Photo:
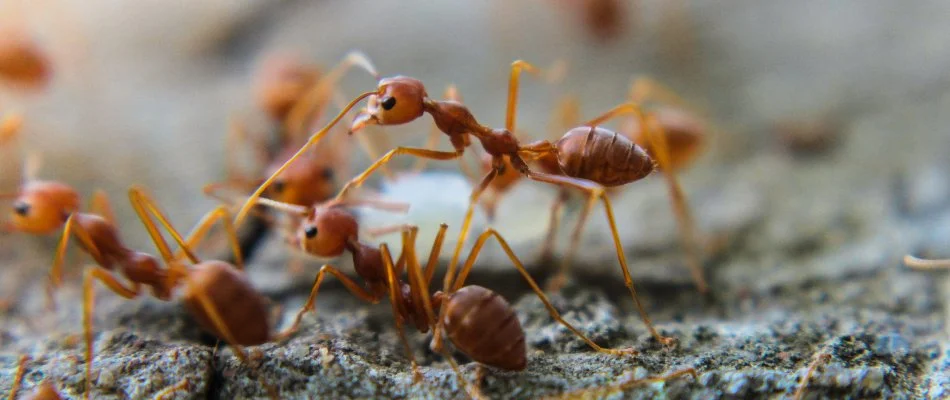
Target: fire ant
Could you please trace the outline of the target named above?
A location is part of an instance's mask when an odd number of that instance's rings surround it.
[[[110,290],[129,300],[141,295],[143,285],[151,287],[152,295],[160,300],[169,301],[175,288],[184,287],[182,299],[190,313],[202,328],[235,348],[236,355],[244,362],[250,364],[242,347],[265,343],[272,339],[268,317],[268,301],[251,284],[243,273],[243,263],[230,215],[226,208],[221,206],[206,214],[185,239],[179,234],[142,188],[132,187],[128,193],[131,204],[161,255],[161,260],[151,255],[129,249],[121,240],[118,230],[111,221],[93,214],[74,213],[69,216],[58,247],[51,274],[54,287],[59,284],[64,254],[70,237],[75,236],[80,242],[81,246],[96,262],[98,266],[86,270],[83,286],[83,321],[85,337],[87,366],[86,375],[87,398],[91,385],[91,375],[93,355],[92,314],[94,303],[94,281],[99,280]],[[200,261],[191,250],[198,244],[218,220],[222,221],[234,253],[235,265],[220,261]],[[156,225],[161,225],[181,248],[174,254]],[[129,283],[123,283],[116,273],[123,275]],[[192,266],[186,266],[183,257],[189,260]],[[160,268],[163,260],[166,267]],[[273,389],[268,386],[274,398]]]
[[[625,121],[620,132],[645,151],[650,158],[658,161],[658,168],[665,177],[679,231],[680,242],[686,253],[688,266],[699,291],[703,293],[708,292],[708,286],[703,276],[700,250],[695,231],[695,224],[685,196],[676,176],[678,172],[692,164],[705,147],[706,125],[682,107],[669,105],[685,103],[670,90],[650,79],[641,77],[634,80],[630,88],[630,101],[634,104],[646,104],[653,98],[664,101],[658,106],[652,107],[645,112],[645,119],[637,115]],[[556,289],[561,287],[569,275],[569,268],[580,242],[580,238],[589,208],[581,214],[571,236],[571,245],[566,255],[562,260],[559,273],[550,281],[550,287]],[[549,258],[558,224],[557,214],[570,194],[563,188],[551,208],[550,229],[542,250],[542,258]],[[578,112],[576,100],[568,97],[559,104],[556,113],[556,125],[569,126],[576,124]],[[545,172],[556,174],[560,167],[557,157],[549,155],[539,159],[539,167]]]
[[[410,225],[398,227],[402,234],[402,253],[395,263],[388,245],[384,243],[376,247],[360,241],[356,217],[341,206],[359,203],[353,200],[332,200],[321,205],[302,207],[261,198],[255,202],[304,218],[297,232],[299,244],[308,253],[320,257],[337,257],[348,251],[352,256],[355,270],[364,282],[360,284],[330,264],[323,265],[316,277],[308,300],[298,313],[287,333],[296,331],[305,313],[313,311],[320,286],[327,274],[335,276],[356,297],[374,304],[389,295],[397,330],[411,362],[415,379],[420,379],[421,375],[402,327],[407,320],[424,334],[431,329],[443,329],[455,347],[478,363],[506,370],[522,371],[527,365],[524,333],[515,312],[506,300],[491,290],[480,286],[463,285],[483,246],[491,238],[496,239],[521,275],[544,304],[551,316],[598,352],[617,355],[635,354],[633,349],[613,349],[601,347],[563,319],[524,267],[505,240],[498,232],[490,228],[480,235],[450,289],[429,294],[429,286],[436,268],[448,225],[441,224],[425,267],[421,266],[415,251],[418,227]],[[431,345],[434,350],[445,353],[441,338],[436,334]],[[408,283],[399,277],[405,267],[408,274]],[[447,358],[458,375],[459,370],[452,358]],[[440,310],[438,320],[434,310]]]
[[[63,397],[56,388],[54,384],[49,381],[49,379],[46,379],[34,387],[33,390],[24,397],[24,400],[61,400]],[[18,394],[26,371],[26,365],[30,360],[30,356],[22,355],[19,360],[12,387],[9,397],[10,400],[16,400]],[[190,390],[190,383],[187,378],[174,385],[164,389],[151,398],[154,400],[158,400],[166,398],[176,392]]]
[[[52,74],[49,60],[47,56],[41,49],[39,45],[21,30],[8,27],[0,30],[0,80],[4,80],[12,85],[26,89],[35,90],[45,87],[50,80]]]
[[[471,194],[469,204],[444,282],[444,289],[448,292],[471,224],[474,208],[485,189],[506,167],[507,163],[528,178],[536,181],[577,188],[590,196],[584,212],[588,213],[598,199],[602,200],[626,285],[652,335],[661,343],[672,344],[674,339],[661,336],[652,325],[636,293],[617,230],[610,201],[605,195],[605,187],[618,186],[641,179],[654,170],[655,163],[645,150],[622,135],[597,126],[610,119],[626,114],[635,114],[649,127],[656,125],[652,116],[644,115],[637,103],[623,103],[583,126],[572,129],[555,143],[543,140],[522,146],[514,135],[519,77],[523,71],[540,75],[541,70],[520,59],[511,64],[505,129],[493,129],[480,124],[465,105],[451,101],[440,101],[429,98],[422,82],[406,75],[379,79],[376,91],[366,92],[356,97],[326,126],[314,134],[305,145],[255,191],[238,213],[235,222],[240,223],[265,189],[301,155],[321,139],[348,111],[365,98],[371,99],[352,122],[351,133],[370,125],[397,125],[407,123],[429,113],[441,131],[449,136],[455,151],[441,151],[408,147],[397,147],[387,153],[342,188],[335,199],[343,199],[349,191],[361,185],[372,173],[397,155],[404,154],[436,160],[450,160],[462,157],[473,136],[480,141],[483,149],[493,157],[493,168],[482,179]],[[526,162],[544,157],[556,157],[562,174],[555,174],[532,171]],[[664,135],[651,135],[661,150],[667,149]],[[660,167],[665,170],[666,160],[660,157]]]
[[[41,163],[38,155],[33,153],[27,156],[20,185],[16,192],[0,194],[0,199],[13,199],[13,204],[9,221],[4,224],[3,231],[10,232],[22,232],[37,235],[43,235],[52,233],[60,229],[70,214],[78,210],[80,205],[80,195],[74,188],[63,183],[51,181],[43,181],[35,179]],[[0,144],[6,144],[16,139],[23,125],[23,118],[18,114],[8,114],[0,123]],[[93,208],[99,208],[101,195],[98,191],[93,200]]]

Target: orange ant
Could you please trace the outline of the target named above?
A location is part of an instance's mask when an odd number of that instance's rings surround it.
[[[708,286],[703,276],[699,249],[695,231],[695,224],[685,196],[675,175],[693,162],[705,147],[706,125],[680,107],[663,104],[646,110],[646,127],[643,118],[636,116],[628,119],[621,129],[621,133],[646,152],[651,159],[657,160],[660,172],[664,174],[677,223],[680,240],[687,256],[687,262],[700,293],[708,293]],[[666,103],[683,104],[682,100],[668,89],[648,78],[637,78],[630,86],[630,100],[635,104],[644,104],[653,97]],[[589,210],[585,210],[579,218],[571,236],[571,246],[561,263],[560,270],[550,283],[551,289],[559,289],[567,280],[570,265],[580,243],[580,238]],[[558,226],[558,213],[570,194],[563,188],[551,208],[550,228],[542,249],[542,258],[549,258]],[[565,98],[557,107],[555,125],[564,126],[574,126],[578,118],[578,106],[574,98]],[[561,166],[557,157],[550,155],[538,159],[540,170],[554,174],[558,173]]]
[[[37,235],[43,235],[52,233],[60,229],[70,214],[78,210],[80,205],[80,197],[78,192],[70,186],[59,182],[35,180],[40,164],[40,157],[35,154],[30,154],[26,160],[20,186],[15,193],[0,193],[0,199],[13,199],[13,204],[9,221],[4,224],[3,230],[7,232],[22,232]],[[6,144],[16,139],[23,125],[23,118],[18,114],[9,114],[0,123],[0,144]],[[97,193],[93,200],[93,207],[97,207],[101,193]]]
[[[251,284],[243,273],[243,262],[229,213],[223,205],[207,213],[185,239],[176,231],[142,188],[133,187],[127,192],[132,205],[162,257],[166,267],[161,269],[161,261],[152,255],[132,250],[125,246],[115,225],[107,219],[92,214],[74,213],[69,216],[58,247],[51,274],[54,286],[59,284],[64,255],[70,237],[75,236],[83,249],[96,261],[97,266],[86,271],[83,286],[83,315],[87,365],[86,376],[87,396],[91,387],[92,353],[92,314],[94,303],[94,281],[99,280],[110,290],[127,299],[137,298],[142,292],[142,285],[151,287],[153,296],[164,301],[170,301],[173,289],[184,286],[182,299],[186,307],[202,328],[234,347],[236,355],[244,362],[250,364],[242,347],[265,343],[272,339],[268,317],[268,301]],[[235,265],[220,261],[200,261],[190,249],[198,244],[218,220],[222,221],[234,253]],[[161,225],[181,248],[174,254],[156,225]],[[190,267],[181,262],[183,257],[192,263]],[[123,275],[127,280],[127,285],[115,273]]]
[[[32,90],[40,89],[46,86],[51,76],[51,67],[47,56],[33,40],[20,30],[9,28],[0,29],[0,80],[4,80],[15,86]]]
[[[298,313],[292,325],[286,332],[291,333],[297,330],[304,314],[314,309],[318,292],[326,274],[334,275],[356,297],[374,304],[389,295],[400,338],[409,356],[415,379],[422,378],[402,327],[404,321],[409,321],[423,334],[434,328],[444,330],[455,347],[480,364],[507,370],[523,370],[527,364],[524,333],[515,312],[506,300],[489,289],[476,285],[463,286],[484,244],[493,237],[501,245],[513,264],[545,306],[552,317],[598,352],[617,355],[636,354],[634,349],[612,349],[599,346],[568,322],[564,320],[535,282],[503,237],[491,227],[480,235],[454,282],[451,290],[429,294],[429,287],[436,268],[448,225],[441,224],[425,267],[417,259],[415,242],[418,228],[410,225],[397,227],[402,233],[402,253],[395,263],[387,244],[380,244],[378,248],[359,240],[359,225],[355,217],[342,206],[364,204],[366,200],[333,200],[316,206],[304,207],[258,198],[256,203],[302,217],[297,233],[298,245],[310,254],[320,257],[337,257],[348,251],[352,255],[355,270],[365,283],[360,284],[330,264],[322,266],[316,277],[308,300]],[[445,353],[441,338],[436,335],[432,343],[433,350]],[[398,277],[407,267],[408,283]],[[457,365],[447,356],[454,370],[459,373]],[[384,207],[386,203],[377,203],[373,206]],[[440,317],[436,320],[436,309],[440,310]]]
[[[34,389],[23,398],[25,400],[61,400],[63,397],[56,388],[55,385],[47,379],[34,386]],[[30,360],[30,356],[22,355],[19,360],[12,387],[9,397],[10,400],[16,400],[18,394],[26,371],[26,365]],[[166,398],[176,392],[190,390],[190,383],[187,378],[174,385],[164,389],[151,398],[157,400]]]
[[[537,181],[575,188],[586,192],[589,197],[583,216],[587,214],[597,200],[602,200],[626,285],[652,335],[661,343],[672,344],[674,339],[661,336],[654,328],[636,293],[617,230],[610,201],[605,195],[605,187],[618,186],[641,179],[653,171],[655,162],[642,148],[622,135],[597,126],[609,119],[626,114],[635,114],[650,127],[656,126],[652,116],[644,115],[637,103],[623,103],[582,126],[571,130],[555,143],[543,140],[522,146],[514,135],[519,77],[523,71],[540,75],[540,69],[522,60],[511,63],[505,129],[493,129],[480,124],[465,105],[451,101],[440,101],[429,98],[422,82],[406,75],[379,79],[376,91],[366,92],[356,97],[326,126],[314,134],[305,145],[258,188],[236,215],[236,224],[241,222],[264,190],[301,155],[321,139],[348,111],[365,98],[370,98],[367,108],[363,109],[353,121],[350,131],[354,132],[368,125],[397,125],[411,122],[426,113],[430,114],[441,131],[448,135],[455,151],[441,151],[408,147],[397,147],[387,153],[342,188],[335,199],[345,198],[349,191],[361,185],[374,171],[390,161],[395,155],[404,154],[436,160],[450,160],[462,157],[473,136],[480,141],[483,149],[493,157],[492,168],[473,190],[455,249],[444,282],[444,289],[448,292],[471,224],[474,208],[484,190],[509,164],[527,178]],[[556,157],[562,174],[554,174],[532,171],[526,162],[544,157]],[[662,150],[666,148],[664,135],[651,135]],[[665,157],[659,157],[660,167],[667,165]]]

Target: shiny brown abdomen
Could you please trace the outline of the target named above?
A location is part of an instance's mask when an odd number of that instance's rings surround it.
[[[558,158],[561,169],[567,176],[590,180],[608,187],[619,186],[644,178],[655,169],[654,161],[643,148],[618,133],[598,127],[578,127],[569,131],[554,144],[558,150]]]
[[[262,344],[270,340],[269,316],[266,299],[257,292],[246,278],[244,274],[231,265],[220,261],[208,261],[195,265],[191,270],[183,300],[197,322],[207,331],[219,338],[224,339],[206,312],[198,297],[199,293],[203,293],[215,307],[237,344],[246,346]]]
[[[524,333],[516,314],[507,301],[496,293],[483,287],[471,285],[454,292],[442,306],[446,308],[444,323],[448,335],[454,345],[461,351],[479,363],[506,370],[523,370],[526,366],[526,350]]]

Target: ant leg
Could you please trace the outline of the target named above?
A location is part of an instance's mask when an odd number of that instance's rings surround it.
[[[218,219],[222,221],[234,258],[236,267],[240,270],[244,270],[244,261],[240,249],[240,245],[235,228],[231,219],[231,215],[225,206],[219,206],[207,213],[206,213],[192,229],[185,240],[186,246],[182,247],[174,256],[176,259],[184,255],[184,249],[195,249],[207,235],[210,229]]]
[[[178,231],[170,224],[168,220],[142,188],[133,185],[128,191],[129,198],[134,210],[137,214],[147,231],[153,242],[161,254],[164,261],[168,264],[172,264],[178,259],[172,252],[155,223],[151,216],[155,216],[158,220],[158,222],[173,238],[188,259],[194,264],[201,263],[197,257],[187,245],[187,244]]]
[[[113,209],[106,193],[103,190],[99,189],[94,192],[91,202],[90,208],[91,212],[104,218],[111,224],[116,225],[116,218]]]
[[[528,171],[527,174],[528,178],[541,182],[573,187],[587,192],[591,199],[599,198],[603,201],[605,213],[609,224],[615,247],[616,252],[624,278],[624,282],[631,294],[645,324],[652,335],[661,343],[668,345],[675,343],[675,339],[662,336],[657,332],[639,299],[630,274],[617,228],[610,201],[604,193],[604,187],[592,181],[564,176]]]
[[[558,322],[564,326],[585,342],[596,351],[609,354],[618,355],[626,355],[638,353],[633,348],[620,349],[611,349],[602,347],[586,336],[563,318],[527,271],[520,260],[509,246],[507,242],[494,228],[489,228],[479,236],[463,267],[460,271],[454,287],[453,292],[461,288],[476,260],[482,248],[489,238],[494,237],[501,246],[513,264],[545,306],[552,317]]]
[[[567,252],[563,257],[560,263],[558,273],[552,278],[550,287],[556,290],[560,290],[566,283],[570,276],[570,269],[577,251],[580,245],[583,229],[586,225],[586,222],[597,199],[596,197],[590,197],[578,217],[570,238],[570,244]]]
[[[154,400],[160,400],[164,399],[172,394],[176,392],[189,390],[191,387],[190,381],[186,378],[183,378],[180,382],[173,386],[168,387],[164,389],[151,398]]]
[[[50,280],[47,292],[47,306],[51,309],[55,309],[55,301],[52,293],[62,284],[63,276],[63,265],[69,239],[73,234],[79,239],[87,253],[101,266],[106,264],[101,252],[96,245],[90,234],[75,221],[75,213],[69,217],[64,225],[63,233],[58,243],[52,267],[49,274]]]
[[[945,269],[950,268],[950,259],[944,259],[934,260],[918,258],[907,254],[904,258],[904,264],[913,269],[923,270],[938,269]]]
[[[430,252],[424,272],[424,280],[425,286],[427,289],[434,275],[438,263],[438,259],[441,252],[448,227],[448,224],[442,223],[437,234]]]
[[[388,289],[396,330],[407,354],[411,364],[411,368],[413,372],[413,381],[417,382],[421,380],[422,376],[410,345],[407,339],[402,325],[404,316],[408,316],[411,311],[406,308],[405,300],[400,293],[401,291],[401,286],[396,274],[391,255],[387,245],[384,243],[380,245],[381,257],[385,266]],[[405,241],[403,252],[406,251]],[[412,285],[409,290],[413,292]]]
[[[132,299],[138,296],[140,292],[140,285],[134,282],[131,287],[124,287],[121,282],[107,270],[100,268],[87,269],[84,279],[83,288],[83,320],[85,344],[86,367],[85,380],[85,391],[84,398],[88,399],[90,393],[92,389],[93,345],[93,325],[92,316],[95,298],[93,282],[97,279],[103,283],[113,292],[127,299]]]
[[[201,291],[195,291],[196,296],[200,303],[203,310],[210,320],[216,331],[221,334],[223,340],[229,344],[234,350],[236,356],[246,365],[251,366],[251,364],[244,347],[237,342],[212,301],[207,294]],[[269,393],[271,398],[276,399],[280,398],[277,391],[258,374],[257,378]]]
[[[643,378],[644,379],[632,379],[632,373],[628,373],[621,383],[610,385],[605,387],[589,388],[563,394],[555,398],[565,398],[569,399],[584,398],[593,398],[610,397],[611,394],[616,394],[633,387],[651,383],[671,381],[671,380],[684,375],[688,375],[692,376],[694,381],[698,379],[696,370],[693,368],[687,368],[675,371],[666,375]]]
[[[544,75],[540,69],[525,61],[521,60],[516,60],[511,65],[506,111],[505,129],[515,135],[516,125],[516,112],[519,88],[519,84],[521,73],[525,71],[535,75],[540,75],[543,81],[554,82],[561,80],[566,73],[566,63],[562,61],[555,62]]]
[[[552,203],[548,230],[544,241],[542,245],[539,258],[545,262],[553,259],[553,250],[557,235],[557,231],[559,227],[561,216],[560,212],[567,199],[568,193],[564,190],[559,190],[558,196],[556,197],[554,202]],[[550,285],[548,289],[552,289]]]
[[[308,299],[305,304],[296,315],[294,321],[290,327],[277,335],[280,341],[296,332],[302,319],[304,314],[314,309],[319,288],[323,281],[325,274],[329,273],[333,275],[355,296],[363,300],[374,304],[379,302],[379,298],[365,289],[352,279],[339,270],[328,264],[321,267],[316,277]]]
[[[309,149],[323,138],[331,128],[341,120],[351,108],[355,107],[357,103],[365,98],[376,94],[375,90],[361,94],[352,100],[322,129],[313,134],[303,146],[269,177],[268,177],[248,199],[238,212],[235,218],[235,225],[239,225],[244,219],[252,206],[256,204],[258,199],[262,194],[273,182],[279,176],[295,161],[299,158]]]
[[[27,355],[22,355],[19,359],[17,368],[9,397],[10,400],[15,400],[19,391],[23,377],[26,371],[26,364],[31,358]]]
[[[284,127],[292,139],[298,135],[303,135],[308,123],[316,118],[323,110],[329,102],[331,95],[331,90],[351,67],[358,67],[366,71],[378,81],[379,75],[370,59],[363,52],[353,51],[348,54],[335,66],[329,71],[315,84],[304,95],[289,111],[284,122]]]
[[[708,292],[708,286],[703,274],[703,269],[699,241],[696,234],[695,222],[685,196],[675,174],[671,167],[671,159],[666,134],[653,115],[649,115],[645,131],[650,146],[656,149],[655,154],[659,165],[659,169],[666,179],[667,185],[678,227],[680,241],[687,254],[687,263],[699,291],[704,294]]]
[[[815,371],[820,365],[828,362],[831,358],[831,354],[825,353],[818,353],[814,356],[814,360],[810,364],[798,388],[793,396],[793,399],[799,400],[803,398],[805,390],[807,387],[809,382]]]
[[[631,102],[626,102],[618,105],[599,116],[583,124],[583,126],[592,126],[590,127],[598,126],[610,120],[611,119],[631,114],[635,115],[641,122],[641,126],[645,126],[644,122],[646,119],[645,115],[640,106],[639,103]]]
[[[651,78],[646,76],[639,76],[632,80],[629,91],[629,96],[630,100],[636,103],[644,103],[653,100],[663,103],[683,107],[690,107],[685,101],[671,89]]]
[[[346,183],[334,200],[338,201],[344,199],[349,191],[362,185],[365,180],[376,170],[390,161],[395,155],[405,154],[437,160],[451,160],[461,157],[463,151],[438,151],[419,148],[403,147],[397,147],[387,153],[375,162],[361,174]]]

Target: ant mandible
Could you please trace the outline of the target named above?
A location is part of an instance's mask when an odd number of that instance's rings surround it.
[[[314,309],[318,291],[327,273],[335,276],[356,297],[375,304],[389,295],[397,330],[409,357],[416,380],[422,377],[401,325],[408,320],[422,333],[442,328],[456,347],[478,363],[506,370],[523,370],[527,364],[524,333],[514,311],[505,299],[489,289],[476,285],[462,286],[485,243],[492,238],[496,239],[517,269],[554,318],[598,352],[619,355],[635,354],[633,349],[613,349],[601,347],[563,319],[530,275],[502,236],[493,229],[486,230],[478,239],[450,290],[429,295],[429,284],[433,278],[448,226],[441,224],[425,267],[421,266],[415,251],[415,239],[419,228],[410,225],[397,227],[402,231],[402,253],[395,263],[386,243],[375,247],[360,241],[358,221],[342,205],[358,205],[366,200],[332,200],[321,205],[302,207],[261,198],[257,203],[303,217],[296,234],[300,247],[311,254],[320,257],[337,257],[348,251],[352,256],[355,270],[363,281],[362,285],[329,264],[322,266],[316,277],[308,300],[298,313],[288,333],[296,331],[304,314]],[[444,353],[441,338],[435,335],[432,345],[436,351]],[[407,267],[408,283],[398,278]],[[459,370],[451,357],[446,357],[457,374]],[[435,309],[440,310],[440,318],[436,318]],[[386,203],[375,203],[378,208]]]
[[[265,343],[272,339],[266,298],[254,288],[243,273],[243,263],[230,213],[222,206],[207,213],[185,238],[178,233],[144,190],[133,186],[128,192],[129,200],[159,252],[166,267],[161,268],[159,259],[149,254],[132,250],[121,241],[118,230],[111,221],[93,214],[73,213],[67,221],[55,257],[51,275],[54,286],[60,282],[63,259],[70,237],[75,236],[83,249],[96,261],[97,266],[86,271],[83,286],[83,315],[86,352],[86,398],[91,388],[91,375],[93,356],[92,315],[94,304],[94,281],[99,280],[110,290],[129,300],[141,295],[143,285],[151,287],[153,296],[164,301],[170,301],[173,289],[184,286],[185,291],[182,297],[186,307],[202,328],[234,347],[236,355],[245,363],[250,364],[242,347]],[[200,242],[218,220],[222,221],[234,254],[236,265],[220,261],[200,261],[191,250]],[[174,254],[156,225],[161,225],[181,248]],[[193,264],[189,268],[181,261],[184,256]],[[123,275],[129,284],[123,283],[116,273]],[[265,383],[274,398],[273,388]]]
[[[22,400],[61,400],[63,397],[56,388],[54,384],[47,378],[37,385],[34,386],[33,390],[26,395]],[[26,366],[30,359],[26,354],[20,357],[9,397],[10,400],[16,400],[21,387],[24,376],[26,372]],[[154,400],[164,399],[176,392],[182,391],[186,391],[190,389],[190,382],[186,378],[176,384],[168,387],[155,394],[152,398]]]
[[[326,134],[348,111],[364,98],[370,98],[368,105],[353,121],[351,133],[371,124],[396,125],[410,122],[428,112],[442,132],[448,135],[455,151],[440,151],[408,147],[398,147],[390,151],[345,185],[336,198],[341,200],[351,190],[359,186],[377,169],[400,153],[436,160],[450,160],[461,157],[473,136],[480,141],[483,149],[493,157],[492,168],[474,189],[470,196],[469,205],[444,283],[445,290],[449,289],[470,227],[475,206],[484,190],[508,163],[523,175],[532,180],[576,188],[587,193],[589,197],[585,214],[598,199],[602,200],[626,285],[652,335],[663,344],[672,344],[674,340],[660,335],[653,327],[636,293],[617,230],[610,201],[604,194],[605,187],[622,185],[644,177],[654,170],[654,162],[644,150],[621,135],[596,126],[609,119],[626,114],[633,114],[645,121],[646,117],[636,103],[623,103],[584,126],[573,129],[555,143],[544,140],[522,145],[512,133],[515,129],[515,113],[520,75],[524,71],[540,75],[541,70],[519,59],[511,65],[505,129],[494,129],[480,124],[465,105],[451,101],[440,101],[429,98],[422,82],[406,75],[380,79],[376,91],[365,92],[356,97],[326,126],[314,134],[305,145],[255,191],[236,215],[236,223],[240,223],[261,194],[283,170]],[[547,156],[555,156],[563,174],[554,174],[531,171],[524,159],[535,160]]]

